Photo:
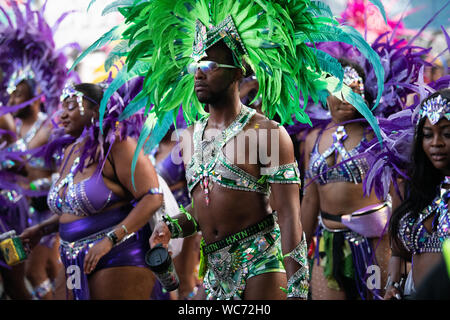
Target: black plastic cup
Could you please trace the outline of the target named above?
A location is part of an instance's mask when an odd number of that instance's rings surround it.
[[[146,253],[145,260],[147,264],[158,279],[165,290],[170,291],[176,290],[179,286],[179,280],[174,266],[170,255],[169,254],[168,250],[164,248],[160,243],[151,249]]]

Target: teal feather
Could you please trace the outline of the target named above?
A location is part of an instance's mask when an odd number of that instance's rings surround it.
[[[355,29],[352,26],[344,26],[339,27],[344,31],[352,38],[353,42],[356,47],[368,60],[373,67],[375,75],[377,76],[377,85],[378,87],[376,100],[372,110],[374,110],[378,105],[383,93],[384,87],[385,74],[384,69],[381,63],[380,57],[364,39],[360,33]]]
[[[314,48],[311,49],[315,52],[315,53],[319,63],[320,67],[322,70],[331,74],[341,80],[341,84],[344,76],[344,72],[343,69],[341,65],[337,59],[322,51]]]
[[[327,17],[333,17],[333,14],[329,6],[325,3],[321,1],[311,1],[311,7],[309,10],[316,14],[323,15]]]
[[[106,59],[104,64],[105,68],[108,72],[111,68],[121,57],[125,57],[132,48],[129,47],[127,41],[123,40],[121,42],[114,47],[108,55]]]
[[[137,96],[134,100],[129,103],[123,111],[119,118],[119,122],[127,119],[140,110],[147,106],[149,99],[148,97],[141,98],[137,100],[136,101]]]
[[[387,18],[385,10],[383,5],[381,1],[382,0],[368,0],[377,7],[381,13],[386,24],[387,24]]]
[[[145,122],[141,131],[141,133],[137,142],[137,144],[135,152],[133,156],[131,168],[131,172],[132,184],[133,188],[136,190],[135,184],[135,180],[134,176],[138,158],[141,151],[145,143],[145,142],[152,131],[157,121],[157,119],[154,113],[150,113]]]
[[[90,53],[96,50],[101,48],[107,44],[109,44],[111,41],[120,39],[121,35],[124,30],[124,24],[120,24],[120,25],[114,27],[102,36],[82,53],[75,61],[71,67],[68,71],[69,74],[74,69],[76,65]]]
[[[87,8],[87,11],[89,11],[91,7],[96,1],[97,0],[91,0]]]
[[[128,7],[133,5],[136,1],[134,0],[119,0],[115,1],[105,7],[102,12],[102,16],[103,16],[110,13],[118,11],[118,8],[121,7]]]
[[[100,130],[103,134],[102,125],[107,104],[111,96],[121,87],[130,80],[135,77],[142,76],[149,67],[149,63],[138,62],[135,66],[130,72],[126,66],[119,71],[115,78],[104,92],[103,97],[100,104],[99,113],[99,120]]]
[[[147,154],[157,146],[167,133],[169,131],[170,127],[174,122],[174,116],[176,109],[171,110],[171,111],[164,114],[163,118],[156,123],[148,140],[145,145],[144,149],[144,153]]]
[[[368,122],[371,126],[376,136],[382,145],[382,141],[383,142],[378,121],[360,95],[355,93],[351,88],[344,84],[342,85],[340,90],[335,89],[339,86],[339,79],[332,77],[327,79],[327,84],[329,92],[333,95],[340,99],[344,98],[347,102],[354,106],[360,113]]]

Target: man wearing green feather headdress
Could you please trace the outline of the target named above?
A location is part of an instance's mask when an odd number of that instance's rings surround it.
[[[198,99],[210,111],[208,116],[187,129],[192,139],[185,139],[182,147],[188,185],[195,204],[181,215],[174,218],[168,217],[156,227],[151,240],[152,247],[161,241],[166,245],[171,237],[188,236],[197,231],[202,230],[203,239],[201,247],[202,259],[200,274],[204,277],[204,285],[207,299],[278,299],[289,298],[308,298],[308,266],[306,262],[306,243],[302,236],[302,229],[300,221],[299,190],[300,179],[291,140],[284,128],[241,103],[239,96],[239,84],[245,71],[241,63],[245,50],[230,15],[222,23],[208,31],[198,20],[192,56],[193,61],[187,70],[194,75],[194,90]],[[273,204],[277,211],[269,206],[269,193]]]
[[[337,60],[306,44],[317,41],[342,41],[356,46],[376,62],[376,73],[379,80],[378,102],[381,96],[383,76],[378,56],[355,30],[339,25],[327,5],[319,1],[301,0],[132,0],[126,5],[117,5],[126,22],[107,33],[77,59],[76,64],[89,52],[113,39],[123,40],[107,61],[127,56],[126,66],[119,73],[105,94],[101,105],[105,105],[112,93],[132,77],[145,76],[144,89],[124,111],[123,120],[146,106],[152,106],[137,145],[150,149],[167,133],[171,119],[181,108],[186,122],[195,124],[187,129],[182,141],[183,160],[186,166],[186,179],[194,203],[179,216],[166,218],[155,227],[150,244],[168,244],[170,238],[186,237],[200,230],[203,236],[201,272],[208,299],[247,299],[308,298],[308,266],[306,260],[306,245],[300,220],[299,187],[300,179],[291,141],[286,131],[272,120],[277,114],[283,124],[292,124],[294,119],[303,123],[311,123],[302,103],[310,97],[316,103],[331,93],[350,101],[379,133],[375,118],[362,99],[343,83],[343,70]],[[253,71],[260,87],[256,95],[261,101],[261,110],[267,118],[240,103],[238,85],[245,72],[244,61]]]

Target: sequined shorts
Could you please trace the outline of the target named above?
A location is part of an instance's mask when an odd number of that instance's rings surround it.
[[[252,277],[266,273],[277,272],[286,273],[281,258],[281,253],[280,230],[278,224],[274,226],[259,232],[254,235],[244,239],[240,242],[211,253],[207,255],[207,269],[203,284],[205,288],[208,300],[242,300],[247,280]]]

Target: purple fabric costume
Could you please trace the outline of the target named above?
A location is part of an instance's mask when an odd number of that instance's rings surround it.
[[[100,173],[77,183],[72,182],[75,170],[78,163],[78,157],[74,163],[69,174],[59,181],[55,181],[50,190],[48,200],[48,204],[53,213],[60,215],[66,213],[84,217],[84,218],[70,223],[60,224],[59,230],[61,241],[60,249],[61,259],[67,271],[70,266],[78,267],[81,275],[81,287],[74,286],[73,293],[75,300],[85,300],[90,298],[88,283],[88,277],[83,270],[84,259],[90,248],[105,237],[106,233],[110,231],[129,214],[132,209],[132,205],[126,205],[119,208],[103,211],[106,207],[118,202],[120,198],[107,188]],[[110,252],[99,260],[94,272],[105,268],[124,266],[131,266],[146,267],[145,260],[145,254],[149,249],[148,240],[150,236],[150,228],[147,224],[137,232],[129,235],[119,244],[112,248]],[[58,194],[62,190],[64,198]]]

